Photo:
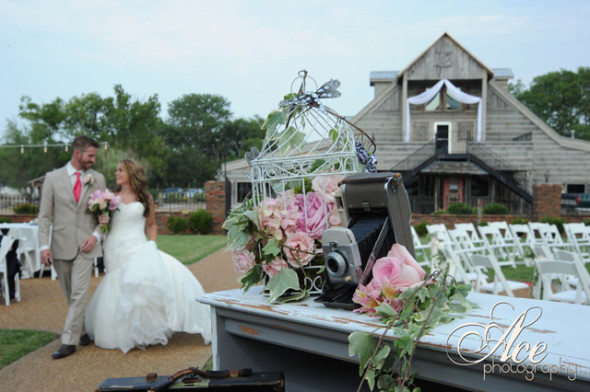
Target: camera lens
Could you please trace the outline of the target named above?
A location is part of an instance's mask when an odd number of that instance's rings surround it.
[[[326,262],[325,262],[327,269],[328,274],[337,277],[343,276],[347,270],[347,265],[346,261],[342,255],[338,252],[331,252],[326,255]]]

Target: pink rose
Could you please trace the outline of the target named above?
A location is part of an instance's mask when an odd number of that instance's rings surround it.
[[[300,194],[297,200],[301,213],[298,222],[298,227],[301,231],[305,231],[311,238],[315,239],[320,238],[323,232],[328,226],[328,217],[335,206],[331,203],[326,203],[318,193],[314,192],[309,192],[304,196]]]
[[[288,268],[288,265],[286,261],[279,257],[276,257],[272,262],[268,264],[266,263],[262,263],[262,266],[265,273],[270,277],[272,277],[278,274],[282,268]]]
[[[423,270],[409,253],[406,248],[398,244],[394,244],[387,257],[384,257],[376,261],[372,271],[373,275],[373,279],[369,285],[374,284],[378,287],[382,288],[390,285],[395,291],[402,291],[415,284],[421,282],[425,275],[425,271]]]
[[[307,252],[314,252],[315,248],[314,240],[303,232],[299,232],[288,235],[283,250],[287,258],[288,263],[295,268],[301,267],[306,265],[316,256]]]
[[[232,253],[232,259],[233,263],[234,271],[239,274],[244,274],[252,268],[255,264],[255,256],[252,252],[245,250],[234,250]]]
[[[312,189],[322,197],[326,201],[331,203],[335,203],[335,193],[339,190],[340,186],[340,182],[343,180],[344,176],[340,175],[330,175],[328,176],[316,176],[312,181]]]

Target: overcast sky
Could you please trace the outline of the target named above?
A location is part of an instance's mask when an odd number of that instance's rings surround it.
[[[508,68],[527,85],[536,76],[563,69],[576,71],[579,66],[590,66],[590,1],[520,0],[490,1],[284,0],[91,0],[0,0],[0,131],[4,131],[7,118],[17,120],[20,98],[26,94],[36,103],[48,103],[58,97],[68,99],[95,91],[103,97],[113,96],[113,86],[120,83],[126,92],[141,101],[157,93],[165,118],[169,102],[191,93],[219,94],[229,100],[235,117],[266,116],[290,90],[299,70],[306,69],[319,85],[332,78],[340,80],[342,97],[324,102],[342,115],[354,115],[370,102],[373,92],[369,84],[370,71],[402,70],[446,31],[489,68]]]

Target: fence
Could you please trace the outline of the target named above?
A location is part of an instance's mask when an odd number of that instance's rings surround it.
[[[32,203],[38,206],[39,200],[33,200],[32,196],[28,195],[0,195],[0,214],[13,214],[13,207],[18,204],[25,203]]]

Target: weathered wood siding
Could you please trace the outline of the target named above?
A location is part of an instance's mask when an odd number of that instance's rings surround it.
[[[486,74],[486,70],[467,52],[458,46],[449,37],[442,37],[408,69],[405,76],[409,81],[418,80],[425,80],[456,79],[482,79]]]

